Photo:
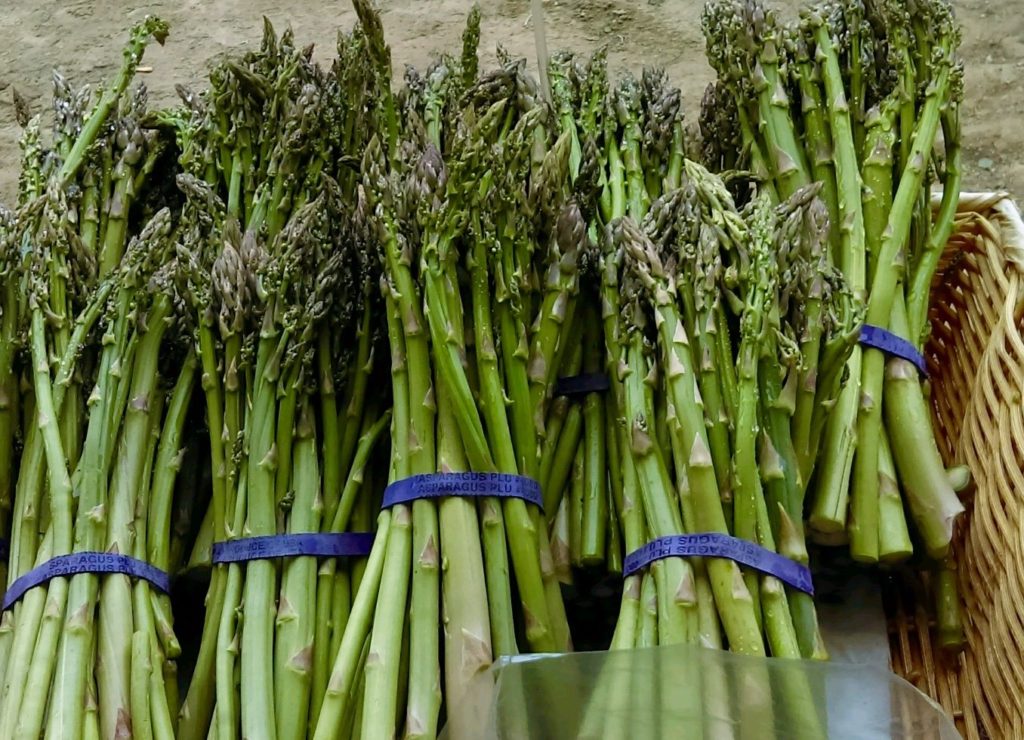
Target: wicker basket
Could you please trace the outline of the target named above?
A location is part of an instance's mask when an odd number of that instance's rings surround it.
[[[954,551],[958,561],[967,645],[962,655],[948,656],[935,651],[922,584],[903,581],[888,598],[892,669],[939,702],[955,720],[965,739],[1024,739],[1024,402],[1024,223],[1014,203],[1004,194],[964,194],[959,203],[957,228],[947,247],[931,293],[932,335],[926,350],[932,384],[933,416],[941,450],[947,462],[966,463],[971,469],[976,487],[956,536]]]

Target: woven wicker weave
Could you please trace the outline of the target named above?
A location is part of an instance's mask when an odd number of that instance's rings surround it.
[[[965,194],[960,200],[957,227],[949,243],[932,289],[931,308],[932,335],[926,349],[930,375],[934,425],[945,460],[969,465],[976,487],[957,533],[954,550],[959,569],[967,645],[962,654],[950,657],[934,649],[923,583],[900,579],[888,595],[892,669],[938,701],[953,716],[964,738],[1024,739],[1024,401],[1024,224],[1014,203],[1003,194]]]

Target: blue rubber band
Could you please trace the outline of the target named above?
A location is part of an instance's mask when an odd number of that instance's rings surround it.
[[[439,473],[415,475],[392,483],[385,489],[382,508],[388,508],[397,504],[405,504],[419,499],[449,497],[481,497],[520,498],[543,509],[543,500],[539,482],[527,477],[513,474],[464,472],[460,473]]]
[[[911,342],[881,327],[865,324],[861,328],[859,339],[860,344],[881,350],[887,354],[906,360],[914,364],[922,375],[927,375],[927,367],[925,358]]]
[[[553,395],[569,397],[582,396],[607,391],[610,387],[610,381],[608,375],[601,373],[589,373],[559,378],[556,382]]]
[[[2,610],[6,611],[25,595],[27,591],[42,585],[55,578],[85,573],[104,574],[122,574],[133,578],[145,580],[164,593],[170,593],[170,578],[169,574],[146,562],[124,555],[105,552],[79,552],[56,557],[38,566],[16,580],[3,596]]]
[[[725,558],[773,576],[796,589],[814,595],[811,572],[806,566],[751,542],[720,533],[703,533],[697,534],[666,536],[652,541],[627,556],[623,564],[623,576],[629,576],[656,561],[671,557],[710,557]]]
[[[286,557],[299,557],[304,556],[327,557],[364,556],[370,554],[375,534],[366,532],[355,533],[300,533],[249,537],[213,543],[212,560],[214,564],[239,562]]]

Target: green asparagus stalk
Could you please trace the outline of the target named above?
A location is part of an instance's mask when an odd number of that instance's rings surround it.
[[[840,245],[838,264],[850,286],[856,299],[862,298],[866,287],[865,242],[864,219],[856,146],[837,52],[827,24],[820,16],[812,15],[807,18],[808,30],[813,33],[820,61],[834,151],[838,196],[838,206]],[[845,528],[848,497],[848,483],[856,441],[856,419],[861,399],[860,387],[862,351],[855,347],[846,366],[850,380],[844,385],[829,417],[820,459],[823,464],[817,473],[815,496],[810,517],[811,526],[824,532],[833,532]]]
[[[606,560],[606,536],[609,520],[607,485],[605,402],[598,394],[590,393],[584,401],[584,440],[582,446],[584,457],[584,500],[581,515],[582,533],[580,545],[580,560],[585,565],[596,565]],[[597,374],[603,364],[602,358],[600,325],[596,311],[584,312],[584,341],[587,346],[585,351],[584,372]]]

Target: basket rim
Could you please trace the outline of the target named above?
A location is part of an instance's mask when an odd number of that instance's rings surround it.
[[[1014,198],[1006,191],[961,191],[957,207],[958,216],[974,214],[988,217],[994,214],[1002,229],[1001,246],[1007,260],[1024,273],[1024,219]],[[931,193],[931,205],[937,209],[942,197],[942,189]]]

